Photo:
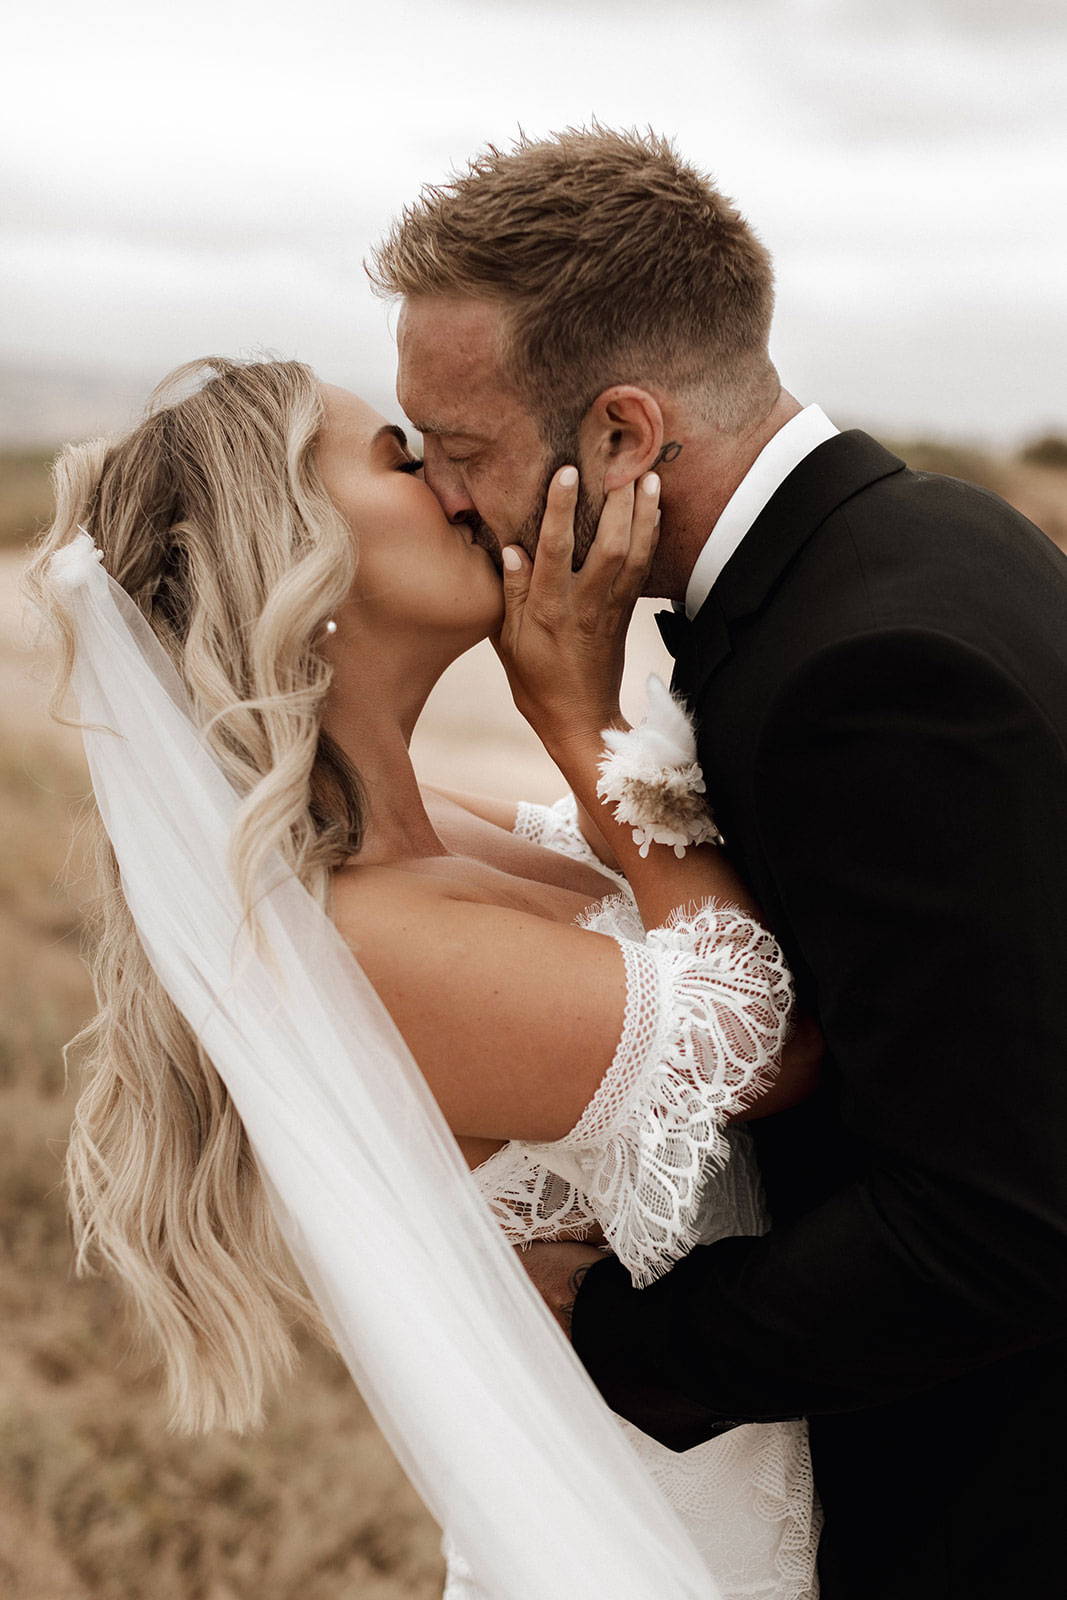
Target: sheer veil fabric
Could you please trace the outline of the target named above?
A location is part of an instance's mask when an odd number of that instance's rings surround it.
[[[105,572],[90,537],[81,533],[52,558],[49,576],[75,627],[76,655],[72,682],[96,799],[118,859],[125,893],[148,957],[225,1082],[251,1139],[281,1229],[357,1383],[405,1470],[435,1518],[462,1549],[478,1582],[494,1600],[551,1600],[566,1593],[604,1600],[720,1600],[720,1592],[686,1532],[636,1457],[493,1221],[405,1043],[330,920],[279,858],[269,867],[257,907],[260,940],[250,939],[227,863],[237,796],[200,738],[181,682],[137,608]]]

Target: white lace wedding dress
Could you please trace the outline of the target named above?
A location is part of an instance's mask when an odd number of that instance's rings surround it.
[[[613,1064],[571,1134],[551,1144],[510,1142],[475,1170],[475,1179],[509,1237],[517,1243],[562,1236],[579,1237],[595,1221],[638,1287],[647,1286],[693,1248],[727,1236],[760,1234],[768,1226],[758,1171],[745,1128],[725,1126],[728,1115],[757,1092],[771,1065],[792,1000],[791,983],[776,941],[737,909],[704,904],[646,933],[626,880],[614,876],[620,890],[584,913],[581,925],[619,940],[627,967],[627,1003],[623,1032]],[[725,1600],[815,1600],[819,1516],[813,1488],[806,1423],[799,1421],[745,1425],[683,1453],[673,1452],[620,1418],[620,1426],[694,1539]],[[580,834],[574,802],[569,797],[553,807],[520,806],[515,832],[607,873]],[[446,1536],[448,1571],[444,1600],[490,1600]]]

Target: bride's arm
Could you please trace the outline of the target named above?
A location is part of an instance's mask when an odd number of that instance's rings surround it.
[[[574,1125],[612,1060],[621,1031],[626,1000],[625,968],[619,945],[608,937],[518,911],[461,899],[414,881],[410,887],[393,874],[365,875],[354,889],[336,884],[332,906],[334,920],[404,1036],[452,1130],[456,1135],[489,1139],[555,1140]]]
[[[646,926],[653,927],[690,898],[716,897],[755,913],[755,901],[721,849],[713,846],[691,847],[680,860],[668,846],[653,846],[643,858],[630,828],[615,821],[613,805],[602,801],[596,792],[606,727],[627,728],[619,707],[626,629],[648,575],[657,542],[659,479],[653,474],[607,494],[596,538],[580,571],[572,571],[577,481],[565,483],[566,468],[550,484],[535,565],[515,546],[504,552],[506,617],[497,646],[517,704],[567,779],[596,836],[632,888]]]
[[[519,802],[490,796],[472,794],[464,791],[457,791],[434,784],[422,784],[423,790],[451,802],[474,816],[510,833],[514,830]]]
[[[771,1091],[788,1022],[790,994],[780,953],[773,938],[742,912],[707,905],[650,933],[647,946],[515,910],[454,897],[438,888],[383,871],[334,888],[333,918],[407,1041],[452,1130],[460,1136],[540,1142],[560,1139],[574,1128],[612,1064],[635,1011],[643,1003],[647,1021],[669,1038],[669,1013],[676,1008],[687,1031],[693,1024],[691,983],[700,988],[701,1008],[695,1023],[706,1067],[722,1076],[717,1094],[724,1122],[745,1113],[754,1094]]]
[[[791,984],[775,940],[736,908],[701,903],[644,936],[621,937],[622,901],[601,903],[594,915],[613,935],[454,895],[444,885],[370,868],[335,885],[333,918],[397,1024],[453,1132],[462,1140],[518,1141],[535,1165],[508,1185],[508,1195],[522,1207],[528,1179],[543,1165],[587,1198],[586,1213],[596,1219],[637,1282],[651,1282],[695,1243],[704,1183],[729,1158],[726,1125],[774,1081],[792,1007]]]
[[[442,798],[463,809],[471,815],[511,833],[518,827],[519,811],[532,809],[521,802],[448,789],[435,784],[423,784],[424,792]],[[619,870],[617,861],[607,847],[584,808],[578,804],[577,811],[578,828],[589,850],[600,862],[615,871]]]

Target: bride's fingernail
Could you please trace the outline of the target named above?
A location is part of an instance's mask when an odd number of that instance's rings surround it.
[[[573,487],[578,482],[578,470],[573,466],[566,466],[559,471],[558,480],[560,487],[567,488]]]
[[[501,553],[501,558],[504,566],[508,571],[515,572],[521,569],[522,563],[521,558],[517,551],[514,547],[505,547]]]
[[[642,487],[645,493],[651,497],[657,495],[660,489],[660,480],[658,475],[653,472],[648,472],[642,481]]]

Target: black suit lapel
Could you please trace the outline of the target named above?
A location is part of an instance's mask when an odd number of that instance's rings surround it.
[[[833,511],[858,492],[882,478],[903,470],[905,463],[858,429],[831,437],[810,453],[778,488],[723,571],[691,626],[689,638],[679,654],[671,687],[693,701],[732,651],[731,624],[760,610],[776,582],[806,542]]]

